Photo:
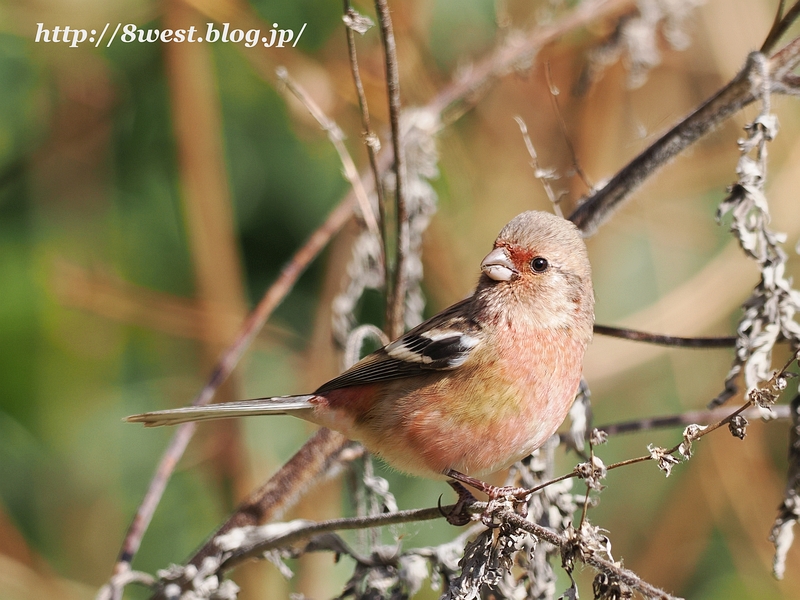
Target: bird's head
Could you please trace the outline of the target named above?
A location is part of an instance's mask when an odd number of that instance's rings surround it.
[[[573,223],[550,213],[529,211],[517,216],[501,230],[490,253],[482,260],[481,267],[483,273],[478,289],[487,294],[487,298],[502,304],[520,303],[538,324],[549,326],[574,325],[577,318],[582,326],[593,321],[594,298],[587,250],[579,231]]]

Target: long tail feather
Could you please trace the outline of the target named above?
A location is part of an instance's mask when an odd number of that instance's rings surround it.
[[[169,425],[175,425],[187,422],[273,414],[287,414],[293,411],[312,408],[312,395],[274,397],[222,403],[203,406],[191,406],[168,410],[157,411],[134,415],[124,418],[126,422],[142,423],[147,427],[153,427]]]

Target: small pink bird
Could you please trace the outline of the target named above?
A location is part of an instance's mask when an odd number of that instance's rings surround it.
[[[311,394],[266,398],[153,412],[127,417],[128,421],[157,426],[212,419],[269,414],[289,414],[335,430],[362,443],[396,469],[427,478],[451,477],[491,494],[498,489],[474,478],[506,467],[536,450],[555,432],[565,418],[578,390],[585,350],[592,337],[594,298],[586,246],[573,223],[548,213],[529,211],[517,216],[503,228],[481,266],[482,274],[473,294],[436,315],[358,363]]]

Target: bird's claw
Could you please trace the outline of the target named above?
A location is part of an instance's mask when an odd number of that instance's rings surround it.
[[[476,501],[473,495],[460,483],[464,483],[487,494],[489,498],[487,506],[481,517],[482,522],[489,527],[496,527],[497,525],[493,517],[493,513],[510,504],[514,511],[523,517],[527,516],[527,500],[531,493],[529,489],[513,486],[495,486],[453,470],[449,470],[444,473],[455,480],[447,483],[459,494],[459,500],[451,514],[461,513],[459,521],[466,518],[465,509],[468,505]],[[450,523],[455,524],[449,515],[445,515]],[[467,518],[464,522],[458,524],[464,524],[471,519]]]
[[[449,513],[445,513],[441,505],[441,496],[439,500],[439,509],[442,514],[451,525],[458,526],[463,526],[469,523],[473,519],[472,514],[468,508],[478,500],[462,485],[455,481],[447,481],[451,488],[458,494],[458,499],[454,507]]]

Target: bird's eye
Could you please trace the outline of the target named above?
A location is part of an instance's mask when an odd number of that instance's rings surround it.
[[[547,270],[549,266],[547,259],[541,257],[537,257],[532,259],[530,264],[533,271],[537,273],[541,273]]]

